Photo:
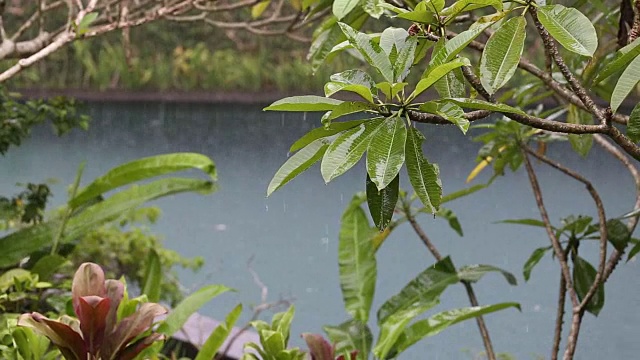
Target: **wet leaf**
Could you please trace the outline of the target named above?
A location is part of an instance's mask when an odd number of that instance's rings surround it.
[[[597,271],[590,263],[578,256],[574,259],[573,278],[574,286],[579,299],[582,300],[594,282]],[[596,316],[599,314],[604,305],[605,299],[605,293],[604,286],[601,284],[590,301],[586,306],[586,310]]]
[[[391,315],[412,307],[416,303],[437,301],[444,290],[450,285],[457,283],[459,279],[455,268],[449,257],[445,258],[426,269],[407,284],[398,294],[393,296],[382,305],[378,311],[377,315],[378,319],[378,325],[384,323]]]
[[[378,190],[376,185],[371,180],[367,173],[366,188],[368,207],[376,227],[381,231],[385,229],[391,221],[398,200],[399,188],[399,175],[386,187],[382,190]]]
[[[590,19],[575,8],[568,8],[558,4],[538,7],[538,18],[550,35],[568,50],[586,56],[593,56],[598,46],[598,40],[596,31]]]
[[[474,265],[468,265],[463,267],[458,270],[458,276],[461,280],[465,280],[471,282],[476,282],[480,280],[484,275],[490,272],[497,272],[503,275],[506,280],[510,285],[515,286],[517,285],[517,280],[513,274],[503,269],[491,265],[478,264]]]
[[[487,42],[481,57],[480,66],[480,79],[483,86],[489,94],[493,94],[507,83],[515,73],[523,51],[526,34],[525,28],[526,24],[526,19],[522,16],[518,16],[505,21],[492,35]]]
[[[424,205],[431,213],[435,213],[440,206],[442,193],[442,185],[439,176],[439,170],[437,165],[431,163],[423,156],[422,145],[424,137],[420,131],[410,126],[407,138],[405,151],[407,166],[407,170],[412,187]]]
[[[338,258],[339,264],[340,284],[346,311],[354,318],[364,323],[367,322],[375,289],[375,284],[377,276],[375,252],[371,241],[372,231],[371,226],[362,208],[358,207],[349,207],[342,216],[339,237],[339,253]]]
[[[548,251],[552,249],[549,245],[548,247],[544,247],[535,249],[525,263],[523,267],[523,274],[525,281],[529,281],[531,272],[535,266],[539,263],[546,253]]]
[[[341,175],[357,163],[366,151],[372,138],[377,132],[383,123],[384,119],[374,119],[366,122],[358,126],[343,132],[328,148],[323,157],[321,165],[321,171],[323,178],[327,183],[336,177]]]
[[[517,303],[509,302],[490,305],[463,308],[450,310],[438,313],[426,319],[418,321],[407,327],[399,337],[395,344],[396,350],[399,353],[421,340],[438,334],[442,331],[460,322],[509,308],[513,307],[520,310],[520,305]]]
[[[407,134],[407,130],[402,119],[398,117],[390,117],[383,122],[373,136],[367,150],[367,171],[371,179],[379,190],[386,188],[397,176],[405,160],[405,145]]]

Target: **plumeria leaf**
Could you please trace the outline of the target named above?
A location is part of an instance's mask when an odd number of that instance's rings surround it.
[[[405,145],[407,134],[407,130],[403,120],[398,117],[389,117],[380,126],[377,132],[373,135],[367,151],[367,171],[372,182],[376,185],[378,190],[386,188],[397,176],[405,160]]]
[[[583,14],[578,9],[565,7],[562,5],[557,4],[538,7],[538,18],[550,35],[561,44],[564,48],[575,53],[586,56],[593,56],[598,46],[598,39],[596,31],[590,19]]]
[[[410,127],[408,132],[405,151],[406,155],[407,170],[412,187],[424,205],[431,213],[435,213],[438,209],[440,204],[442,193],[442,185],[439,176],[439,169],[437,165],[431,163],[424,157],[422,149],[422,144],[425,139],[421,132],[413,127]]]
[[[525,28],[526,24],[526,19],[522,16],[518,16],[510,19],[503,23],[498,30],[494,32],[487,42],[481,57],[480,66],[480,79],[483,86],[489,94],[493,94],[508,82],[515,72],[519,63],[523,51],[526,34]]]
[[[305,171],[315,163],[321,159],[329,146],[328,142],[322,138],[314,141],[290,157],[278,170],[269,184],[267,191],[267,196],[269,196],[275,191],[293,179],[300,174]]]

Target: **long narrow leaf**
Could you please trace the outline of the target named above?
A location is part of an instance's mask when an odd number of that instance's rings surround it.
[[[486,274],[490,272],[497,272],[503,275],[506,280],[510,285],[515,286],[517,285],[517,281],[514,275],[507,271],[497,267],[491,265],[479,264],[474,265],[468,265],[463,267],[458,270],[458,277],[462,280],[473,282],[477,282]]]
[[[329,146],[323,157],[321,165],[321,171],[323,178],[327,183],[348,170],[360,160],[370,143],[372,138],[378,130],[383,122],[383,119],[375,119],[366,122],[344,132]]]
[[[372,137],[368,148],[366,160],[367,164],[367,171],[371,179],[379,190],[386,188],[397,176],[405,160],[405,145],[407,134],[407,130],[402,119],[398,117],[390,117],[384,121],[377,132]]]
[[[338,24],[349,41],[361,54],[369,64],[378,70],[385,79],[390,82],[393,82],[393,68],[387,55],[379,44],[374,41],[367,35],[359,32],[348,25],[343,23]]]
[[[315,163],[321,159],[329,146],[328,142],[322,138],[314,141],[292,156],[280,167],[269,184],[267,191],[267,197],[275,191],[290,181],[313,165]]]
[[[339,237],[339,253],[338,257],[339,263],[340,282],[345,308],[352,317],[364,323],[367,322],[374,293],[377,274],[375,253],[371,240],[372,230],[368,220],[362,208],[358,207],[349,207],[342,216]]]
[[[499,89],[506,84],[515,73],[523,51],[526,34],[525,28],[526,24],[526,20],[522,15],[508,20],[490,37],[482,54],[480,64],[480,79],[483,86],[490,94],[493,94]]]
[[[608,63],[604,67],[597,75],[593,80],[593,84],[597,84],[606,79],[610,76],[616,73],[621,70],[640,54],[640,38],[638,38],[626,46],[622,48],[617,52],[615,57]]]
[[[335,350],[336,354],[348,354],[358,349],[358,360],[365,360],[369,358],[368,354],[370,353],[373,341],[373,336],[369,328],[366,324],[354,319],[352,319],[337,326],[324,326],[323,329],[327,334],[332,343],[335,345]]]
[[[242,305],[240,304],[235,307],[227,316],[224,323],[220,323],[214,330],[199,350],[197,355],[194,360],[207,360],[214,359],[219,349],[227,338],[242,312]]]
[[[362,120],[357,120],[341,122],[333,122],[327,127],[322,127],[314,129],[309,132],[303,136],[299,139],[290,147],[289,152],[293,153],[305,147],[311,143],[316,140],[334,135],[357,126],[368,120],[364,119]]]
[[[109,191],[128,184],[158,176],[189,169],[198,169],[209,175],[214,182],[217,178],[215,165],[211,159],[205,155],[194,153],[175,153],[143,158],[124,164],[112,169],[102,176],[96,179],[90,184],[79,192],[69,203],[70,208],[75,208]]]
[[[153,249],[151,249],[147,257],[145,264],[145,274],[143,280],[142,294],[145,294],[150,302],[159,302],[161,295],[161,286],[163,274],[161,262],[157,252]]]
[[[423,156],[422,145],[424,137],[420,131],[412,127],[410,127],[406,143],[406,159],[408,176],[414,190],[426,208],[435,213],[440,206],[442,194],[442,185],[439,176],[439,169],[437,165],[431,163]]]
[[[395,344],[397,353],[400,353],[412,345],[425,338],[433,336],[453,325],[466,320],[471,319],[512,307],[516,308],[520,311],[520,305],[517,303],[510,302],[508,303],[502,303],[491,305],[471,307],[451,310],[441,312],[426,319],[418,321],[405,329]]]
[[[459,280],[454,266],[449,257],[446,258],[429,267],[417,276],[404,287],[398,294],[393,296],[382,305],[378,311],[377,315],[378,319],[378,324],[382,324],[385,320],[393,314],[410,307],[417,302],[426,302],[437,301],[440,295],[449,285],[457,283]]]
[[[328,111],[333,109],[343,101],[314,95],[305,95],[303,96],[297,96],[284,98],[275,102],[262,110],[268,111],[289,111],[302,112],[306,111],[310,112],[317,111]]]
[[[640,55],[633,60],[621,75],[615,87],[611,96],[611,108],[615,113],[619,107],[631,91],[638,83],[640,80]]]
[[[547,31],[564,47],[568,50],[586,56],[593,56],[598,46],[598,39],[596,31],[590,19],[575,8],[567,8],[561,5],[557,4],[555,5],[548,5],[539,7],[538,14],[538,18]]]
[[[155,199],[174,194],[193,191],[203,193],[211,193],[215,188],[211,182],[193,179],[169,178],[159,180],[146,184],[133,186],[114,195],[105,200],[87,208],[77,215],[69,219],[61,243],[71,241],[92,228],[100,225],[119,216],[123,213]],[[0,268],[15,264],[28,255],[49,245],[53,236],[53,229],[57,229],[55,220],[19,230],[0,239],[0,247],[2,251],[0,258]]]
[[[229,291],[232,291],[233,289],[220,285],[210,285],[201,288],[184,299],[174,308],[162,322],[156,332],[169,336],[171,336],[177,332],[186,322],[191,315],[197,311],[204,305],[219,295]]]
[[[399,192],[399,175],[386,187],[379,191],[367,173],[366,187],[367,203],[375,225],[380,231],[383,231],[391,221],[398,200]]]

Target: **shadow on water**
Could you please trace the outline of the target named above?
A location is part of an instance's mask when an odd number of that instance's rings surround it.
[[[90,103],[88,108],[93,120],[89,133],[75,132],[61,140],[40,128],[22,147],[12,150],[0,163],[0,193],[12,193],[16,182],[39,181],[51,177],[63,180],[54,189],[54,206],[63,203],[66,185],[72,182],[78,163],[87,159],[85,179],[91,179],[122,162],[149,155],[180,151],[200,152],[211,156],[218,166],[220,190],[212,196],[182,195],[155,202],[165,213],[154,231],[164,235],[166,245],[188,256],[204,256],[207,264],[199,274],[181,273],[181,279],[189,290],[208,283],[222,283],[238,289],[238,293],[218,298],[204,309],[204,313],[220,319],[239,301],[249,304],[260,302],[260,290],[253,282],[245,262],[255,254],[253,266],[269,289],[270,300],[294,296],[297,309],[292,340],[300,346],[299,332],[320,332],[323,324],[337,324],[346,319],[338,286],[337,241],[340,215],[353,194],[364,189],[365,172],[363,163],[328,185],[323,184],[317,165],[268,198],[264,197],[269,180],[286,158],[289,145],[306,132],[320,124],[318,115],[260,113],[261,106],[147,103]],[[520,286],[511,287],[498,275],[488,275],[477,287],[478,298],[485,304],[516,300],[522,304],[522,313],[510,309],[486,318],[497,350],[514,354],[520,359],[532,359],[537,354],[547,358],[551,342],[558,283],[557,264],[547,256],[533,272],[531,281],[523,284],[521,267],[533,250],[549,243],[541,229],[491,223],[502,219],[537,217],[537,210],[524,173],[508,174],[482,193],[450,203],[462,223],[465,237],[456,235],[443,220],[426,216],[419,220],[443,254],[450,254],[457,266],[482,262],[502,267],[518,275]],[[637,261],[622,266],[607,284],[607,304],[597,319],[587,314],[579,345],[577,359],[634,358],[640,349],[635,326],[640,320],[640,280]],[[433,261],[409,227],[398,228],[379,252],[379,277],[374,309]],[[549,156],[566,159],[567,164],[592,180],[603,196],[609,215],[621,214],[631,209],[633,183],[621,167],[595,148],[586,162],[573,153],[566,143],[552,149]],[[427,138],[426,153],[431,161],[439,163],[446,193],[462,188],[479,146],[450,126],[421,127]],[[404,359],[464,359],[483,350],[474,321],[459,324],[424,342],[405,354]],[[553,220],[572,214],[596,215],[583,187],[538,164],[545,197]],[[453,287],[446,292],[437,311],[468,305],[462,287]],[[584,255],[595,260],[595,251]],[[408,187],[405,177],[400,186]]]

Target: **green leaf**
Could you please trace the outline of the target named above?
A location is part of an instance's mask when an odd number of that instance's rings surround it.
[[[333,15],[339,20],[343,18],[353,10],[358,4],[361,0],[334,0],[332,8]]]
[[[476,282],[480,280],[486,273],[491,272],[498,272],[503,275],[506,280],[510,285],[515,286],[517,285],[517,281],[514,275],[507,271],[497,267],[491,265],[477,264],[475,265],[469,265],[465,266],[458,270],[458,276],[461,280],[465,280],[471,282]]]
[[[630,251],[628,255],[627,262],[630,260],[640,252],[640,241],[637,241],[634,246]],[[633,239],[636,240],[638,239]]]
[[[355,319],[352,319],[337,326],[324,326],[323,329],[327,334],[332,343],[335,345],[335,354],[341,354],[350,353],[355,350],[358,350],[358,359],[369,359],[368,355],[371,351],[373,340],[373,336],[369,327],[365,324]]]
[[[573,278],[574,286],[579,299],[582,300],[594,282],[597,271],[590,263],[578,256],[574,259]],[[605,293],[604,286],[601,284],[597,289],[594,295],[590,301],[586,306],[586,310],[596,316],[597,316],[604,305],[605,299]]]
[[[437,301],[442,292],[450,285],[457,283],[459,280],[455,267],[448,256],[440,261],[431,266],[426,269],[412,280],[398,293],[385,302],[377,312],[378,324],[382,324],[392,315],[406,309],[411,308],[415,303]]]
[[[440,116],[454,124],[464,133],[466,133],[471,123],[464,117],[465,114],[462,108],[454,103],[446,101],[431,101],[424,103],[420,106],[420,110],[429,113],[435,114]]]
[[[463,231],[460,223],[456,215],[452,210],[443,208],[441,208],[436,212],[436,216],[443,218],[448,221],[449,225],[459,236],[463,236]]]
[[[640,79],[640,55],[634,59],[624,71],[616,84],[611,96],[611,107],[614,113],[616,112],[623,101],[637,84]]]
[[[593,134],[568,134],[569,141],[572,147],[577,153],[583,157],[587,156],[593,144]],[[593,124],[592,116],[588,113],[571,104],[568,111],[567,118],[567,123],[580,124]]]
[[[525,28],[526,24],[526,19],[522,16],[518,16],[510,19],[503,23],[492,35],[487,42],[480,61],[480,79],[483,86],[489,94],[493,94],[508,82],[514,74],[518,66],[523,51],[526,34]]]
[[[418,38],[414,36],[409,36],[403,46],[398,52],[397,58],[393,64],[393,70],[394,74],[395,82],[402,82],[406,78],[409,73],[409,71],[414,62],[415,57],[415,53],[418,43]]]
[[[493,23],[488,23],[476,28],[464,31],[447,41],[444,46],[433,55],[429,63],[429,67],[426,71],[430,71],[433,67],[444,64],[452,60],[468,45],[488,27]]]
[[[325,95],[328,97],[340,91],[347,91],[355,93],[359,95],[364,99],[373,104],[373,97],[370,89],[365,86],[357,84],[348,84],[337,82],[327,82],[324,87]]]
[[[204,305],[219,295],[232,290],[233,289],[220,285],[208,285],[199,289],[182,300],[167,316],[158,327],[157,332],[167,336],[171,336],[181,329],[191,315],[197,311]]]
[[[310,144],[316,140],[334,135],[357,126],[368,120],[365,119],[363,120],[357,120],[341,122],[333,122],[326,127],[320,127],[312,130],[303,136],[299,139],[290,147],[289,152],[293,153],[305,147]]]
[[[224,323],[220,323],[214,330],[199,350],[197,355],[194,360],[207,360],[214,359],[218,351],[229,335],[234,325],[237,321],[242,312],[242,305],[238,304],[227,316]]]
[[[314,141],[288,159],[278,170],[272,179],[268,186],[267,192],[267,196],[269,196],[275,191],[287,183],[306,170],[322,158],[329,146],[328,142],[324,139],[319,139]]]
[[[301,112],[305,111],[309,112],[316,111],[328,111],[332,110],[343,102],[342,101],[325,97],[310,95],[303,96],[297,96],[284,98],[273,103],[269,106],[263,109],[265,111],[269,110],[272,111],[292,111]]]
[[[307,57],[311,62],[312,73],[316,73],[319,68],[325,61],[329,61],[334,45],[340,43],[346,39],[335,17],[328,17],[324,22],[317,27],[313,37],[313,41],[309,49]],[[368,18],[368,14],[357,8],[344,18],[344,22],[349,24],[355,29],[360,28]]]
[[[384,9],[385,1],[383,0],[363,0],[364,2],[362,5],[362,9],[370,16],[376,19],[379,19],[384,13]]]
[[[379,71],[386,81],[393,82],[393,68],[387,55],[379,44],[365,34],[361,33],[344,23],[339,23],[339,25],[349,41],[362,55],[368,63]]]
[[[439,169],[437,165],[431,163],[424,157],[422,149],[422,143],[425,139],[421,132],[413,127],[410,127],[407,139],[405,152],[406,156],[407,170],[410,182],[414,190],[427,209],[435,214],[441,204],[442,186],[439,176]]]
[[[418,321],[406,328],[395,344],[396,350],[399,353],[405,350],[422,339],[436,335],[447,328],[460,322],[509,308],[514,307],[520,310],[520,305],[517,303],[509,302],[490,305],[470,307],[450,310],[438,313],[426,319]]]
[[[636,104],[633,109],[630,115],[626,130],[627,135],[632,141],[636,143],[640,141],[640,104]]]
[[[466,89],[462,72],[460,69],[454,69],[435,83],[434,82],[434,87],[442,99],[443,98],[449,98],[466,97]]]
[[[388,82],[383,82],[376,84],[376,86],[386,97],[388,101],[389,100],[393,99],[398,93],[404,89],[404,87],[409,83],[396,83],[392,84]]]
[[[408,323],[412,321],[416,317],[428,310],[434,307],[439,303],[438,299],[422,299],[406,308],[402,309],[397,312],[392,314],[380,324],[380,334],[376,345],[373,350],[377,359],[388,359],[395,358],[398,354],[392,351],[399,338],[403,333]]]
[[[399,188],[399,175],[396,175],[396,177],[388,186],[381,190],[380,191],[367,174],[366,187],[367,201],[370,213],[377,228],[382,231],[386,228],[391,221],[398,200]]]
[[[367,151],[367,171],[371,179],[379,190],[386,188],[397,176],[405,160],[405,145],[407,134],[407,130],[402,119],[398,117],[390,117],[384,121],[377,132],[373,135]]]
[[[355,92],[370,102],[373,103],[372,97],[378,92],[373,81],[367,73],[358,69],[353,70],[349,70],[339,73],[330,76],[331,83],[339,83],[343,84],[342,88],[337,84],[329,86],[325,85],[325,96],[331,96],[336,92],[341,90]],[[355,85],[352,87],[348,87],[348,85]]]
[[[525,281],[529,280],[531,272],[535,266],[539,263],[546,253],[548,251],[553,248],[550,246],[546,246],[548,247],[543,247],[535,249],[525,263],[523,267],[523,274]]]
[[[591,57],[596,51],[598,44],[598,40],[596,31],[590,19],[575,8],[567,8],[561,5],[557,4],[538,7],[538,19],[553,38],[559,42],[562,46],[568,50],[578,54]]]
[[[253,19],[256,19],[260,17],[268,7],[270,5],[271,1],[272,0],[263,0],[256,4],[251,7],[251,15]]]
[[[432,7],[428,7],[427,5],[430,1],[420,1],[415,7],[412,11],[400,13],[396,17],[418,23],[427,24],[433,24],[437,23],[436,19],[436,15]]]
[[[151,249],[148,254],[145,264],[145,270],[142,287],[142,292],[140,293],[147,295],[149,302],[159,302],[161,295],[161,286],[163,274],[160,258],[155,250]]]
[[[464,108],[467,108],[479,110],[487,110],[497,112],[506,113],[525,114],[522,110],[503,104],[492,103],[490,102],[478,99],[460,98],[450,98],[448,99],[443,99],[443,101],[452,102]]]
[[[632,235],[627,227],[621,220],[617,219],[611,219],[606,222],[607,230],[607,237],[609,241],[614,247],[617,250],[621,252],[626,248],[630,240]]]
[[[412,94],[408,97],[408,101],[412,100],[430,87],[440,79],[451,71],[460,67],[470,65],[469,60],[465,58],[458,58],[449,62],[442,64],[434,66],[429,70],[417,84]]]
[[[638,38],[626,46],[622,48],[617,51],[615,57],[608,63],[604,67],[597,75],[593,80],[593,84],[596,85],[607,78],[621,70],[625,67],[634,59],[640,54],[640,38]]]
[[[361,102],[357,101],[346,101],[334,108],[327,117],[322,120],[329,122],[334,119],[347,115],[361,112],[369,110],[375,110],[377,107],[370,103]],[[363,87],[358,85],[349,85],[349,87],[354,86]]]
[[[136,182],[158,176],[172,173],[189,169],[198,169],[208,174],[213,181],[216,181],[217,177],[215,165],[211,159],[205,155],[194,153],[175,153],[148,157],[128,162],[110,170],[104,175],[96,179],[86,187],[79,191],[77,195],[68,203],[71,208],[75,208],[97,198],[101,195],[116,188]]]
[[[496,223],[515,224],[533,226],[545,228],[545,224],[543,221],[536,219],[508,219],[506,220],[499,221]]]
[[[79,36],[84,35],[89,30],[89,26],[96,20],[99,14],[96,12],[92,12],[85,14],[85,15],[77,26],[76,29],[76,34]]]
[[[351,129],[344,131],[328,148],[323,157],[321,165],[321,171],[323,178],[327,183],[348,170],[360,160],[370,143],[372,138],[376,133],[383,123],[384,119],[374,119],[365,122]]]
[[[443,11],[439,14],[446,17],[444,23],[447,23],[458,15],[463,12],[467,12],[475,10],[481,8],[489,6],[495,7],[496,11],[503,11],[503,5],[501,0],[458,0],[448,7],[442,10]]]
[[[487,184],[479,184],[470,187],[453,192],[443,196],[441,200],[441,204],[452,201],[459,198],[472,194],[487,187],[489,185]]]
[[[40,258],[33,266],[30,271],[33,273],[38,274],[39,281],[49,281],[52,277],[61,267],[70,262],[66,258],[57,254],[53,254],[49,255],[46,255]]]
[[[377,274],[375,252],[371,240],[372,230],[368,220],[362,208],[358,207],[349,207],[342,216],[339,237],[339,253],[338,258],[339,264],[340,284],[346,311],[354,318],[364,323],[368,320],[372,301],[374,294]]]
[[[117,193],[105,200],[88,207],[77,215],[69,219],[61,243],[72,241],[89,229],[100,225],[119,216],[123,213],[146,203],[152,200],[177,193],[194,191],[202,193],[211,193],[215,188],[211,182],[193,179],[173,178],[165,178],[141,185],[136,185]],[[28,255],[49,245],[53,237],[54,231],[58,229],[57,221],[49,221],[14,232],[0,239],[0,246],[3,250],[0,256],[0,268],[15,264]]]

